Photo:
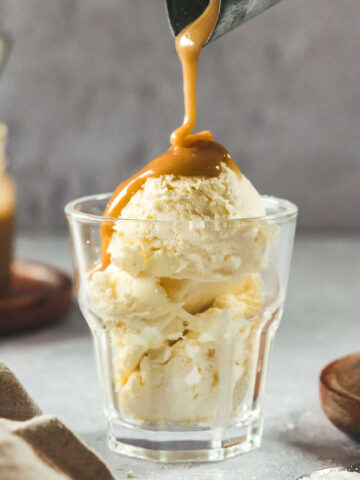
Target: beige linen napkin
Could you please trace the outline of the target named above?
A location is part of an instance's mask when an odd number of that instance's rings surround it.
[[[42,415],[41,411],[27,393],[15,376],[4,364],[0,363],[0,480],[115,480],[103,462],[55,417],[48,415]]]

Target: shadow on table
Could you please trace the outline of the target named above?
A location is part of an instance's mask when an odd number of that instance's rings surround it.
[[[147,462],[133,459],[113,452],[108,447],[106,435],[106,426],[104,420],[104,428],[102,429],[82,433],[79,435],[80,439],[98,455],[105,463],[112,472],[116,480],[117,479],[122,479],[126,477],[126,472],[135,470],[134,464],[142,463],[150,465]]]
[[[12,341],[15,340],[25,344],[49,343],[62,341],[66,340],[86,337],[90,337],[91,333],[85,321],[82,316],[77,304],[74,303],[69,310],[64,316],[45,326],[20,332],[16,332],[0,336],[0,342]]]
[[[286,445],[286,448],[291,448],[301,452],[305,456],[321,461],[324,465],[324,467],[336,465],[341,466],[347,466],[360,461],[360,451],[359,444],[337,431],[329,423],[329,426],[324,425],[319,417],[318,427],[316,424],[308,425],[304,425],[300,424],[291,429],[278,432],[277,437],[277,441],[282,444]]]
[[[187,463],[173,464],[163,464],[129,457],[112,452],[107,445],[105,420],[104,423],[104,428],[88,432],[80,433],[80,439],[99,455],[113,473],[116,479],[123,479],[128,471],[133,471],[136,478],[150,478],[169,479],[204,480],[224,480],[227,478],[234,478],[231,474],[238,466],[238,464],[234,465],[235,458],[224,462],[216,463],[209,463],[191,464]],[[236,475],[237,480],[249,480],[248,476],[242,476],[240,473]],[[251,478],[256,480],[256,475]],[[147,476],[143,477],[146,471]]]

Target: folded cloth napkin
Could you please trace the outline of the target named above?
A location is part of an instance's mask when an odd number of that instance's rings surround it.
[[[103,462],[54,416],[44,415],[22,386],[15,376],[4,364],[0,363],[0,480],[115,480]]]

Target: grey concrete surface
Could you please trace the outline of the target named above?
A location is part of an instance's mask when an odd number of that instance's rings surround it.
[[[181,75],[165,13],[164,0],[25,0],[0,0],[0,27],[14,33],[16,44],[7,71],[0,84],[1,119],[9,124],[11,132],[10,146],[11,168],[18,184],[19,200],[19,225],[34,229],[50,229],[65,223],[62,211],[65,202],[80,195],[112,190],[124,178],[167,148],[170,131],[182,120]],[[199,128],[211,128],[217,139],[228,147],[246,175],[250,177],[261,192],[287,197],[301,207],[300,226],[309,229],[360,229],[360,64],[358,60],[360,40],[360,2],[356,0],[283,0],[277,6],[225,37],[206,47],[200,69]]]
[[[76,307],[63,321],[53,327],[22,335],[0,338],[0,358],[12,368],[45,412],[57,415],[103,457],[115,474],[117,480],[126,479],[126,471],[133,470],[136,479],[145,480],[294,480],[300,475],[325,466],[352,464],[360,460],[360,446],[335,429],[322,413],[318,398],[318,378],[321,368],[334,359],[359,350],[360,336],[359,274],[360,270],[360,235],[350,237],[305,236],[297,239],[287,302],[283,322],[278,332],[268,381],[264,440],[261,449],[222,463],[196,466],[162,466],[111,454],[105,443],[105,426],[95,369],[90,334]],[[18,257],[49,261],[68,270],[71,268],[70,254],[66,237],[39,237],[29,236],[20,238],[18,249]]]

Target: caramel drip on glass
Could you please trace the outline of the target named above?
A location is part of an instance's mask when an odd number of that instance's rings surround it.
[[[158,157],[129,179],[118,186],[107,206],[104,215],[105,217],[118,218],[129,201],[145,183],[147,179],[168,175],[191,177],[215,177],[221,174],[221,163],[224,163],[241,177],[240,171],[227,150],[219,144],[213,141],[212,132],[206,131],[191,135],[196,123],[196,81],[199,59],[203,45],[207,42],[215,28],[220,8],[220,0],[210,0],[209,5],[198,19],[183,30],[176,38],[176,48],[182,65],[184,86],[185,110],[185,116],[183,124],[172,133],[171,140],[172,145],[167,152]],[[107,252],[113,231],[113,220],[103,221],[101,228],[102,244],[102,260],[97,270],[104,270],[110,264],[110,254]]]

